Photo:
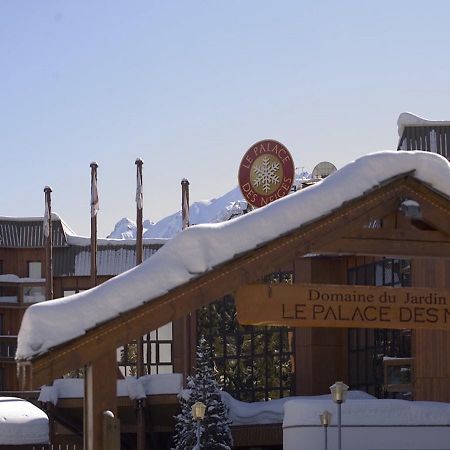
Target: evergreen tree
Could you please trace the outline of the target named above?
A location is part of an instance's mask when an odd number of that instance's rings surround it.
[[[197,348],[197,365],[194,376],[188,377],[187,381],[188,395],[180,397],[181,412],[176,418],[174,445],[173,450],[196,450],[197,436],[196,438],[197,424],[192,415],[192,405],[197,402],[203,402],[206,406],[205,417],[200,423],[201,431],[200,448],[210,450],[232,450],[232,439],[226,407],[222,401],[219,386],[214,376],[211,350],[202,337]]]

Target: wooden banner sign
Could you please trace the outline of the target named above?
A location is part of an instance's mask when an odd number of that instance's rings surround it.
[[[296,327],[334,327],[357,328],[401,328],[450,329],[450,290],[438,290],[430,288],[402,288],[338,285],[296,284],[291,285],[285,284],[257,284],[244,286],[238,289],[235,298],[238,320],[242,325],[280,325]]]

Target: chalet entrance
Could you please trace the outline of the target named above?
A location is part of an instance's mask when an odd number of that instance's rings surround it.
[[[431,188],[436,173],[448,172],[448,164],[434,155],[403,155],[399,152],[385,157],[370,156],[361,165],[395,167],[387,178],[368,178],[367,171],[362,171],[350,180],[348,171],[326,180],[316,188],[311,188],[270,205],[220,229],[206,230],[194,227],[182,233],[167,251],[160,250],[145,267],[140,266],[119,279],[112,279],[96,289],[93,301],[106,291],[111,296],[123,294],[123,282],[129,287],[145,277],[151,286],[152,272],[172,258],[174,250],[177,259],[171,259],[186,271],[177,272],[177,281],[164,292],[149,291],[134,308],[125,309],[89,328],[77,336],[46,344],[39,328],[39,318],[44,312],[37,308],[25,316],[18,349],[23,386],[39,386],[83,365],[88,367],[86,382],[85,428],[89,436],[87,450],[102,448],[102,415],[105,410],[117,411],[114,377],[111,382],[104,374],[115,373],[115,352],[116,348],[239,289],[262,280],[270,274],[292,271],[294,286],[306,284],[322,285],[324,290],[347,285],[349,273],[357,273],[362,265],[379,262],[386,258],[411,261],[410,280],[411,287],[429,288],[446,297],[450,279],[448,258],[450,254],[450,238],[447,224],[450,217],[450,185],[443,182]],[[296,394],[324,394],[335,379],[349,380],[349,335],[350,319],[337,328],[327,322],[330,317],[322,317],[320,327],[304,318],[307,311],[300,310],[299,322],[289,323],[293,328]],[[408,321],[407,327],[412,329],[414,368],[413,388],[416,399],[450,401],[449,332],[442,319],[438,328],[419,320]],[[373,322],[371,314],[362,315],[367,327],[378,328],[385,324],[384,309]],[[353,183],[352,195],[336,195],[347,183]],[[310,215],[305,209],[314,199],[323,203]],[[177,252],[177,243],[192,253]],[[279,226],[272,226],[269,221],[277,217]],[[59,314],[48,307],[46,313]],[[359,258],[367,258],[361,265]],[[43,343],[38,349],[35,342]],[[214,251],[223,256],[218,259]],[[401,328],[396,321],[395,328]]]

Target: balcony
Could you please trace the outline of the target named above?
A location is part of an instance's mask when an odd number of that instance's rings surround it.
[[[5,275],[0,275],[0,306],[17,306],[22,307],[29,304],[40,302],[45,300],[45,279],[25,278],[21,278],[15,275],[9,274]]]

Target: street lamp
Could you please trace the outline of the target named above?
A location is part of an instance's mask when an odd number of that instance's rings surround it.
[[[331,422],[332,413],[326,410],[321,414],[319,415],[321,424],[324,428],[325,436],[325,450],[329,449],[328,448],[328,444],[327,429]]]
[[[341,409],[342,403],[344,403],[346,399],[347,392],[349,388],[346,384],[341,381],[337,381],[334,385],[330,386],[330,389],[333,401],[338,404],[338,450],[342,450],[342,443],[341,422]]]
[[[199,401],[192,405],[191,412],[192,410],[192,415],[194,419],[197,423],[197,427],[196,434],[197,440],[196,449],[200,450],[200,439],[201,435],[200,424],[201,422],[204,418],[206,409],[206,405]]]

